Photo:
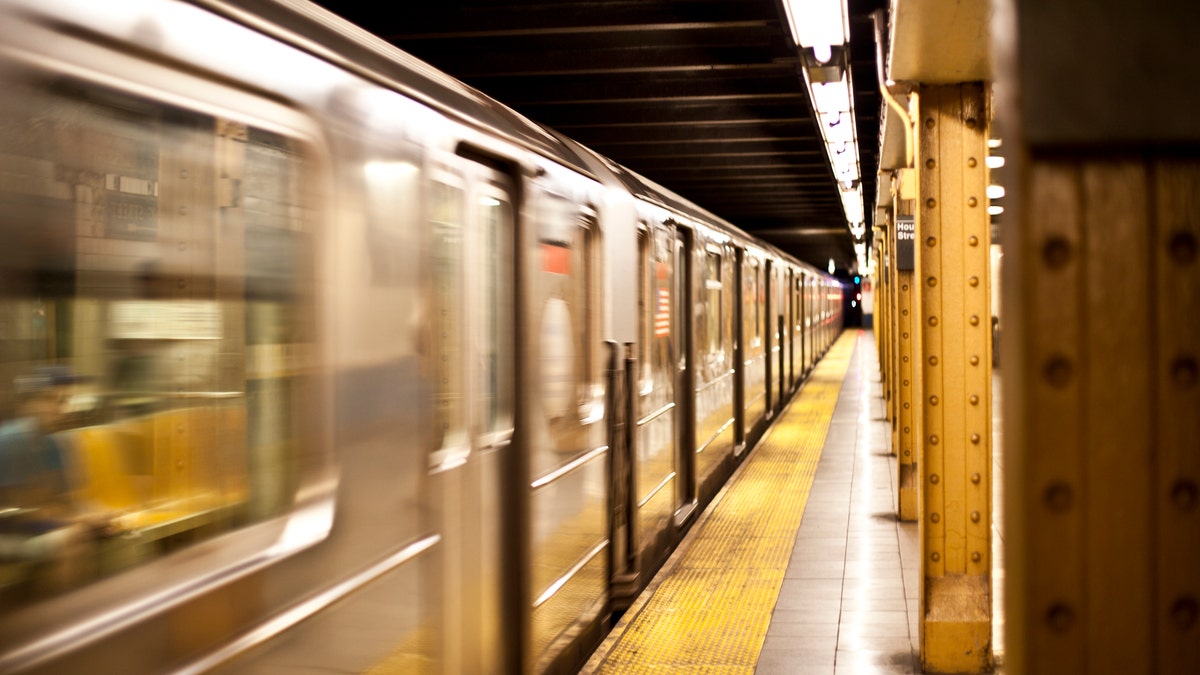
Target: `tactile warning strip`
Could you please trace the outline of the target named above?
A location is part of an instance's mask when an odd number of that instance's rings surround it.
[[[860,331],[848,331],[835,343],[800,392],[747,461],[740,474],[689,537],[690,541],[667,575],[630,610],[606,642],[606,654],[598,653],[589,666],[598,666],[599,673],[753,673],[774,610],[832,416]]]

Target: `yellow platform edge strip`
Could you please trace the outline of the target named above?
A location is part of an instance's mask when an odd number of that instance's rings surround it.
[[[770,623],[840,391],[861,331],[845,331],[817,366],[806,383],[691,534],[681,549],[616,627],[583,672],[614,673],[753,673]]]

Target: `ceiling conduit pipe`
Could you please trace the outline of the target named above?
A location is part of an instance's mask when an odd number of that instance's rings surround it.
[[[872,13],[875,35],[877,63],[877,73],[879,85],[882,95],[891,107],[897,112],[904,126],[905,146],[905,165],[908,169],[913,167],[913,137],[914,133],[911,118],[905,108],[898,102],[888,87],[893,84],[885,78],[883,46],[883,33],[885,18],[884,10],[877,10]]]

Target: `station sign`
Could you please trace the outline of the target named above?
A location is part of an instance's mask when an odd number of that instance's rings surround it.
[[[898,271],[913,271],[915,267],[914,253],[915,233],[915,217],[911,216],[898,216],[896,220],[896,258]]]

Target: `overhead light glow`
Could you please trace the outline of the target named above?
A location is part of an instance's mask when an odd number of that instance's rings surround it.
[[[814,49],[814,55],[820,60],[821,55],[829,55],[821,62],[827,62],[831,56],[829,47],[845,45],[849,40],[846,4],[845,0],[784,0],[784,8],[795,43],[803,47]]]
[[[1004,211],[1004,207],[999,205],[990,205],[988,208],[988,214],[991,216],[996,216],[1002,214]]]
[[[993,169],[1002,168],[1005,164],[1005,159],[1003,156],[994,155],[986,157],[986,164],[988,168]]]
[[[987,197],[990,199],[999,199],[1005,197],[1005,190],[1003,186],[994,184],[988,186],[986,190]]]
[[[844,73],[839,81],[826,83],[814,82],[811,87],[814,107],[818,113],[830,114],[841,112],[847,112],[852,109],[851,105],[850,92],[847,77]]]

